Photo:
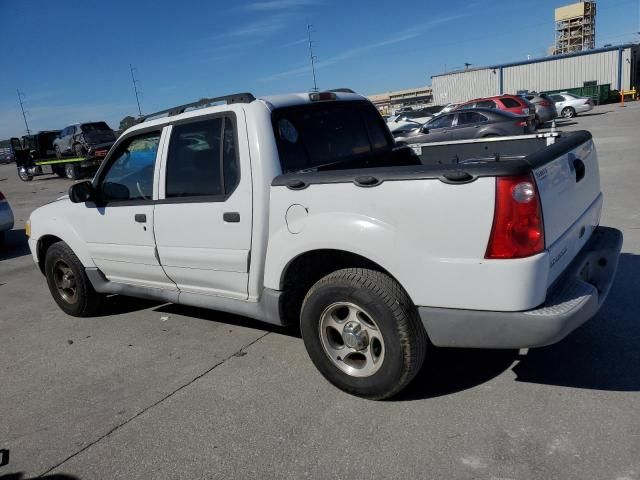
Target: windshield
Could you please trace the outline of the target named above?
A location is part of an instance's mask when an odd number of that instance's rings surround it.
[[[108,125],[104,122],[96,122],[94,123],[90,123],[84,124],[81,126],[82,132],[87,133],[97,131],[111,131],[111,130]]]
[[[350,102],[326,102],[274,110],[272,117],[273,126],[284,173],[289,172],[314,169],[391,149],[392,145],[388,131],[382,118],[374,106],[366,101]]]

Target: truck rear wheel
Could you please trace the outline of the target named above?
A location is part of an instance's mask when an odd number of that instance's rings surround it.
[[[62,178],[65,178],[66,176],[65,168],[63,166],[59,165],[53,165],[52,167],[53,173]]]
[[[55,301],[64,312],[70,315],[80,317],[91,316],[99,310],[103,303],[104,296],[96,292],[90,282],[80,261],[68,245],[62,241],[54,244],[47,250],[45,258],[45,271],[48,287]]]
[[[379,400],[388,398],[398,393],[413,379],[420,369],[424,360],[428,343],[427,336],[416,309],[400,285],[386,274],[369,269],[353,268],[336,271],[319,280],[308,292],[303,302],[301,314],[301,332],[307,350],[312,361],[325,378],[344,391],[366,398]]]
[[[73,163],[67,163],[64,168],[65,174],[68,179],[75,180],[79,178],[79,172],[77,166]]]

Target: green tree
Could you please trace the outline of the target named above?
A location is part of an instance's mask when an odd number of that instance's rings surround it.
[[[120,122],[119,127],[120,130],[125,130],[130,127],[134,125],[135,121],[135,118],[129,115],[123,118]]]

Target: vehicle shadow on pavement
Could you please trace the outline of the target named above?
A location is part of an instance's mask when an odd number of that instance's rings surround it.
[[[15,229],[10,231],[5,232],[5,239],[4,244],[0,250],[0,260],[6,260],[20,257],[31,254],[28,245],[28,241],[24,229]]]
[[[0,476],[0,480],[33,480],[37,479],[44,480],[80,480],[79,477],[74,476],[65,474],[54,474],[42,476],[32,477],[25,477],[23,471],[18,473],[13,473]]]
[[[104,317],[119,315],[152,308],[164,304],[164,302],[120,295],[111,295],[107,297],[104,307],[97,316]]]
[[[611,391],[640,391],[640,324],[638,320],[638,300],[640,296],[640,282],[636,279],[640,269],[640,256],[627,253],[623,253],[620,258],[615,282],[604,305],[598,315],[559,343],[540,349],[531,349],[512,370],[518,375],[516,381],[589,389]]]
[[[519,382],[608,391],[640,391],[640,349],[636,348],[640,341],[640,324],[637,320],[637,300],[640,296],[640,282],[636,281],[640,269],[640,256],[624,253],[620,257],[616,279],[605,304],[599,314],[559,343],[546,347],[529,350],[527,354],[520,355],[518,350],[486,350],[435,348],[428,357],[422,370],[410,385],[393,400],[406,401],[431,398],[451,394],[481,385],[500,375],[511,367]]]
[[[508,369],[518,358],[519,350],[499,350],[444,348],[431,347],[422,369],[408,387],[392,400],[399,401],[408,401],[432,398],[451,394],[479,386],[498,376]]]
[[[556,120],[556,128],[562,128],[575,125],[578,125],[578,122],[569,120]],[[547,124],[546,124],[544,128],[549,129],[551,128],[551,124],[549,123]]]
[[[295,325],[287,326],[279,326],[251,319],[251,318],[218,311],[175,304],[166,304],[154,309],[157,312],[197,318],[214,322],[265,331],[293,337],[301,338],[299,326]]]

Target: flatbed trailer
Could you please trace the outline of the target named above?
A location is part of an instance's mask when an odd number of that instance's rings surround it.
[[[18,138],[12,138],[11,141],[12,148],[15,154],[18,176],[23,181],[32,181],[34,176],[47,175],[56,175],[74,180],[92,175],[96,172],[108,150],[99,151],[97,155],[82,157],[72,157],[59,159],[48,155],[48,150],[43,153],[26,145],[23,145]]]

